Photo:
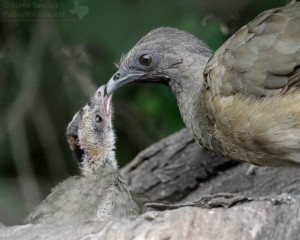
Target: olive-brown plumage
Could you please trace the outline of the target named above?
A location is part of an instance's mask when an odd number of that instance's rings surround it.
[[[81,175],[68,178],[53,189],[51,193],[28,217],[26,221],[32,223],[46,223],[63,224],[73,222],[79,222],[91,220],[105,220],[113,218],[121,218],[130,217],[138,214],[140,210],[138,206],[131,196],[123,179],[119,174],[114,152],[115,144],[115,138],[112,127],[111,120],[110,98],[104,96],[104,87],[102,86],[91,99],[89,103],[78,112],[70,123],[67,129],[67,136],[70,147],[80,168]]]
[[[243,160],[257,165],[278,166],[300,166],[300,107],[298,103],[300,99],[300,3],[294,4],[264,12],[228,39],[220,49],[213,54],[205,44],[190,34],[171,28],[158,28],[147,34],[121,59],[118,72],[113,76],[107,85],[107,92],[111,93],[123,85],[133,81],[163,83],[168,85],[176,97],[182,118],[199,143],[209,149],[234,160]]]

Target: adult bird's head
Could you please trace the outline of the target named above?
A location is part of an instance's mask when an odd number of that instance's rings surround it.
[[[122,57],[118,66],[118,70],[108,82],[106,90],[109,95],[119,88],[124,85],[131,82],[139,82],[162,83],[168,85],[176,96],[184,89],[188,89],[189,87],[194,87],[194,81],[200,81],[201,76],[207,62],[212,53],[210,49],[202,42],[192,35],[173,28],[164,27],[153,30],[142,38],[127,54]],[[199,72],[199,79],[195,79]]]

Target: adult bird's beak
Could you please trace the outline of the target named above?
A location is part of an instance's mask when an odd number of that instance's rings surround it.
[[[109,95],[115,92],[117,89],[126,84],[137,80],[147,75],[146,73],[139,71],[131,70],[133,71],[122,69],[121,69],[117,71],[108,82],[106,86],[106,93]]]

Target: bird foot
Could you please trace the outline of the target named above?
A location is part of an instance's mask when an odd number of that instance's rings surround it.
[[[239,195],[227,193],[219,193],[217,194],[204,196],[199,200],[195,202],[180,204],[174,204],[152,203],[148,203],[145,205],[147,208],[151,208],[159,211],[170,210],[179,208],[184,207],[197,207],[209,209],[213,208],[217,208],[221,207],[225,208],[229,208],[237,204],[245,203],[254,200],[251,198]]]
[[[267,171],[272,169],[272,167],[264,166],[260,166],[251,164],[248,169],[246,173],[247,176],[251,176],[249,175],[253,176],[257,174],[255,173],[260,170]]]
[[[257,167],[256,165],[250,164],[250,165],[246,173],[247,176],[251,175],[255,175],[255,171]]]

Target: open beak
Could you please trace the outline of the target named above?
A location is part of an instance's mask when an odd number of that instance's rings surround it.
[[[111,111],[111,103],[113,94],[107,94],[104,99],[104,106],[107,117],[111,112],[110,109]]]
[[[106,94],[105,91],[106,87],[107,86],[103,85],[99,87],[96,92],[96,100],[97,98],[99,102],[100,100],[100,108],[104,109],[106,116],[110,116],[108,115],[112,112],[110,110],[111,108],[111,103],[113,95],[114,94]]]
[[[106,92],[109,96],[122,86],[126,84],[131,82],[136,81],[143,77],[144,78],[147,74],[143,72],[139,71],[130,71],[123,69],[119,69],[112,77],[108,82],[106,86]]]

